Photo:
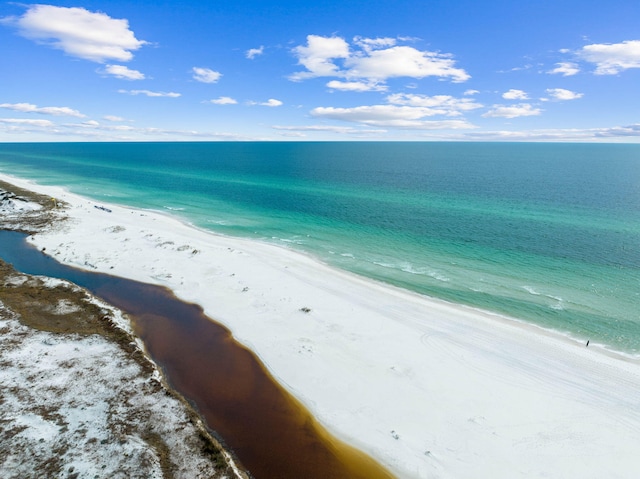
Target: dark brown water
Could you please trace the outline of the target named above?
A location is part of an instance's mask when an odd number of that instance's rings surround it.
[[[253,353],[235,341],[228,330],[207,318],[199,306],[182,302],[166,289],[133,281],[101,274],[84,272],[60,264],[26,244],[24,235],[0,230],[0,257],[25,273],[65,278],[86,288],[103,299],[126,312],[133,318],[135,328],[153,359],[161,366],[170,384],[196,407],[208,425],[234,452],[242,464],[257,479],[318,478],[391,479],[392,475],[368,456],[335,439],[315,421],[300,403],[277,384]]]

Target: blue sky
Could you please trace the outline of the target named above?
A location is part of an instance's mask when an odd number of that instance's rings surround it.
[[[36,3],[0,3],[0,141],[315,140],[607,141],[612,142],[640,142],[640,0],[534,0],[334,1],[312,2],[304,1],[112,1]]]

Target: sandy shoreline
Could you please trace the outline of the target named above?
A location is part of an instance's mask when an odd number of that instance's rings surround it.
[[[619,358],[523,323],[427,298],[333,269],[299,253],[254,241],[224,237],[192,228],[166,215],[100,203],[68,193],[60,188],[37,185],[0,174],[8,182],[68,202],[70,219],[60,230],[32,237],[30,241],[58,260],[70,265],[170,287],[178,297],[201,305],[207,314],[229,328],[237,339],[255,352],[278,380],[301,401],[332,433],[366,452],[401,477],[429,478],[600,477],[636,477],[640,436],[640,366],[637,360]],[[94,207],[106,206],[111,212]]]
[[[119,310],[91,295],[85,290],[63,280],[19,273],[0,259],[0,425],[0,476],[7,478],[65,477],[72,478],[107,477],[153,478],[246,478],[231,456],[211,434],[192,407],[169,388],[153,362],[146,357],[143,345],[133,332],[129,319]],[[1,214],[6,203],[0,202]]]

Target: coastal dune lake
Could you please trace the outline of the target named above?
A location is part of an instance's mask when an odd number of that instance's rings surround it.
[[[640,301],[640,145],[621,144],[475,143],[125,143],[3,144],[0,148],[0,171],[46,184],[63,186],[76,193],[106,202],[165,211],[199,227],[223,234],[266,241],[303,251],[333,266],[423,294],[517,318],[630,354],[640,354],[640,319],[637,312]]]
[[[200,307],[180,301],[164,288],[102,274],[86,272],[62,265],[25,243],[25,234],[0,230],[0,257],[25,273],[57,277],[72,281],[127,313],[151,356],[163,370],[170,384],[192,404],[205,420],[208,426],[237,456],[254,477],[311,478],[343,477],[369,479],[388,479],[394,477],[366,455],[335,439],[320,426],[302,405],[281,388],[252,353],[235,341],[228,330],[207,318]]]

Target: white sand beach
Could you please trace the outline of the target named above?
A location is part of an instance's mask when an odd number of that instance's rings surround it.
[[[4,181],[68,202],[70,219],[54,231],[32,237],[28,240],[65,264],[170,287],[178,297],[201,305],[209,316],[229,328],[237,339],[255,352],[274,376],[336,436],[366,452],[401,478],[637,478],[640,473],[640,360],[621,356],[514,320],[422,296],[330,268],[300,253],[265,243],[216,235],[184,224],[168,215],[104,204],[68,193],[61,188],[38,185],[2,174]]]

